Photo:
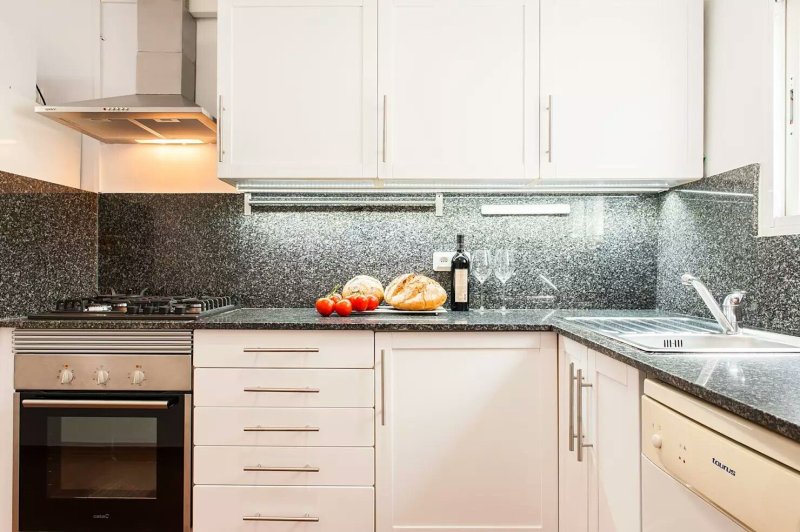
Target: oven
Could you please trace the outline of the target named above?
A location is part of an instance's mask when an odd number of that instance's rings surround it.
[[[92,353],[83,347],[79,353],[35,353],[27,351],[33,344],[23,335],[15,340],[15,450],[14,531],[105,532],[183,532],[191,531],[191,357],[149,345],[155,352],[139,347],[146,354]],[[101,341],[119,346],[122,342],[105,337]]]

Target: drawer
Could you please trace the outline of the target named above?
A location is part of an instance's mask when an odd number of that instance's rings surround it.
[[[374,375],[372,369],[234,369],[197,368],[194,377],[194,405],[199,406],[301,407],[374,407]]]
[[[370,331],[255,331],[233,330],[197,330],[194,334],[194,352],[193,359],[195,367],[252,368],[374,368],[374,334]]]
[[[194,484],[247,485],[370,486],[374,485],[374,449],[370,447],[251,447],[197,446],[194,450]]]
[[[223,407],[195,407],[194,412],[194,445],[273,446],[372,446],[374,442],[374,409],[370,408],[245,408]]]
[[[374,532],[374,490],[370,487],[293,487],[231,486],[195,486],[193,493],[193,532]]]

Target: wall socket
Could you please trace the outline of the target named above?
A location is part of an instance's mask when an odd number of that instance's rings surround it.
[[[441,272],[442,271],[450,271],[452,259],[456,252],[434,252],[433,257],[433,270]]]

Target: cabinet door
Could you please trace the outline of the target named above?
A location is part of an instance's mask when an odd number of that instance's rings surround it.
[[[556,410],[556,336],[550,333],[377,333],[376,338],[376,395],[379,399],[376,421],[376,520],[378,532],[410,530],[417,532],[471,532],[488,529],[496,532],[555,531],[557,526]]]
[[[376,177],[377,171],[377,0],[220,0],[218,28],[218,84],[220,103],[218,126],[220,148],[218,172],[221,177]]]
[[[541,0],[542,40],[542,110],[542,178],[590,179],[595,178],[681,179],[702,177],[703,137],[703,0]]]
[[[538,177],[539,0],[379,0],[379,84],[380,176],[388,178],[457,178],[528,179]]]
[[[563,531],[576,532],[584,532],[588,530],[588,453],[583,450],[583,459],[579,463],[577,452],[577,401],[581,392],[584,425],[581,433],[585,434],[588,427],[587,421],[591,405],[588,400],[591,388],[578,389],[576,385],[578,370],[587,382],[589,375],[589,351],[587,347],[562,336],[559,340],[558,370],[559,374],[559,400],[558,404],[559,420],[559,446],[558,451],[559,473],[559,529]]]
[[[588,449],[589,465],[589,530],[593,532],[637,532],[641,530],[640,463],[640,382],[638,370],[589,349],[589,372],[592,389],[592,404],[587,442],[593,446]]]

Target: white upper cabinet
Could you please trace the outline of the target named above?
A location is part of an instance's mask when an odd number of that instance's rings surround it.
[[[688,179],[703,177],[703,0],[541,0],[542,53],[541,58],[542,157],[541,174],[542,178],[582,179]]]
[[[220,177],[256,178],[375,177],[377,170],[377,0],[220,0],[218,28],[218,85],[220,104],[218,115],[219,160],[218,173]]]
[[[385,178],[463,178],[535,179],[539,170],[538,138],[539,134],[539,0],[379,0],[379,124],[380,146],[379,176]]]

